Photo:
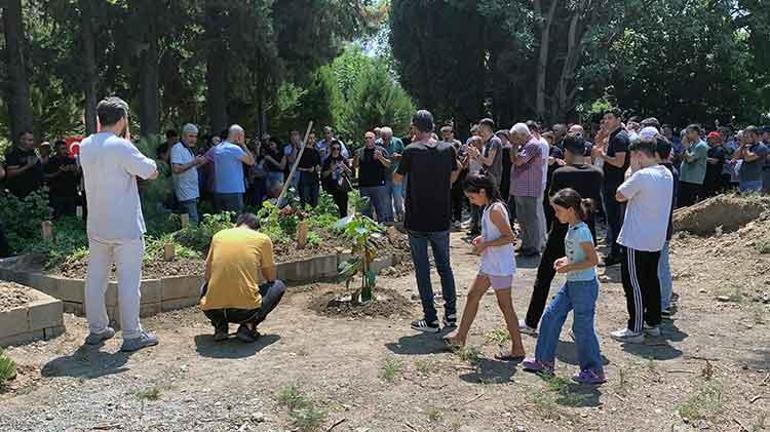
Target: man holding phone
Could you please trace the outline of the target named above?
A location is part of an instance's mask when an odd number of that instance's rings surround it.
[[[146,230],[138,194],[137,177],[146,180],[155,179],[158,175],[156,163],[144,155],[131,143],[128,128],[128,104],[118,97],[108,97],[97,104],[97,114],[101,130],[85,139],[80,145],[80,157],[89,209],[87,220],[87,233],[89,240],[89,257],[85,288],[86,302],[86,314],[89,325],[89,334],[84,342],[95,346],[115,336],[115,330],[108,326],[109,320],[105,304],[105,292],[108,286],[110,268],[114,262],[117,268],[119,312],[123,339],[121,351],[134,351],[157,344],[159,339],[155,335],[142,329],[139,319],[141,293],[140,289],[144,248],[143,234]]]

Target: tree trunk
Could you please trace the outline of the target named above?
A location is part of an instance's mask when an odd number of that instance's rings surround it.
[[[25,130],[31,129],[33,123],[29,95],[29,88],[25,61],[24,44],[24,27],[22,13],[21,0],[6,0],[2,11],[6,45],[5,47],[8,76],[8,81],[5,86],[5,93],[7,97],[12,137],[15,141],[18,134]]]
[[[140,4],[140,14],[146,24],[144,46],[140,61],[140,132],[143,137],[160,133],[159,80],[159,36],[157,15],[153,10],[158,7],[153,0],[143,0]]]
[[[212,134],[217,134],[227,127],[228,119],[226,101],[227,82],[226,67],[226,48],[222,43],[222,35],[221,12],[215,0],[207,0],[205,9],[206,37],[208,44],[206,75],[207,89],[207,110]]]
[[[536,71],[536,102],[535,106],[537,119],[544,120],[546,110],[545,103],[546,93],[547,71],[550,43],[550,32],[559,0],[552,0],[546,17],[542,15],[542,6],[540,0],[535,0],[534,4],[540,20],[538,26],[541,29],[538,60]]]
[[[80,0],[81,18],[81,34],[83,70],[83,79],[82,86],[85,98],[85,128],[86,136],[95,133],[97,129],[97,116],[96,112],[97,98],[97,77],[96,70],[95,49],[94,26],[90,0]]]

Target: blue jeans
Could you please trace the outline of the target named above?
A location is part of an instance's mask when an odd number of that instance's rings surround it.
[[[360,196],[369,198],[369,204],[362,213],[366,216],[372,217],[372,208],[377,212],[377,221],[381,223],[393,221],[392,208],[390,204],[390,195],[386,185],[381,186],[367,187],[360,187]]]
[[[739,188],[739,192],[743,193],[761,192],[763,184],[762,179],[754,181],[740,181]]]
[[[570,310],[573,310],[573,329],[580,368],[582,370],[602,371],[601,356],[597,337],[594,328],[595,305],[598,294],[598,281],[594,279],[590,281],[567,281],[559,291],[544,312],[540,325],[540,332],[537,340],[535,357],[540,361],[549,364],[554,364],[555,353],[562,327]]]
[[[216,193],[214,197],[215,208],[219,212],[229,211],[239,213],[243,210],[244,202],[243,193]]]
[[[188,214],[190,222],[196,225],[199,223],[199,217],[197,205],[198,199],[190,199],[192,200],[179,201],[178,203],[180,208],[183,209],[186,214]]]
[[[672,277],[669,259],[669,241],[666,241],[660,253],[660,258],[658,262],[658,268],[657,272],[660,283],[661,301],[661,310],[668,309],[670,305],[672,293]]]
[[[404,214],[404,189],[403,184],[397,184],[392,181],[392,177],[391,179],[390,176],[386,182],[386,187],[388,192],[389,198],[389,202],[392,203],[392,208],[395,209],[395,217],[400,220],[403,220]]]
[[[456,292],[454,278],[450,263],[449,242],[449,231],[431,232],[423,232],[409,231],[409,241],[411,254],[415,268],[415,274],[425,319],[429,324],[438,320],[434,302],[434,297],[430,274],[430,265],[427,245],[431,246],[437,270],[440,276],[442,289],[442,294],[445,304],[445,318],[456,317]]]

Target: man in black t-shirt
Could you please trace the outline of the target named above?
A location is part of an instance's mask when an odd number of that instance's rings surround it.
[[[303,205],[307,204],[313,207],[317,206],[319,195],[319,175],[321,163],[320,155],[316,149],[313,141],[308,140],[307,144],[298,163],[297,167],[299,178],[299,188],[300,200]]]
[[[365,145],[355,153],[354,168],[358,173],[358,184],[361,196],[369,198],[370,204],[365,209],[364,214],[372,218],[372,207],[376,211],[377,221],[381,223],[393,223],[392,207],[389,192],[386,186],[386,177],[389,173],[390,162],[388,151],[383,147],[375,144],[376,136],[371,130],[365,133]]]
[[[620,110],[612,109],[605,112],[603,119],[603,126],[608,134],[606,144],[596,142],[592,152],[593,157],[603,160],[604,178],[603,198],[607,225],[607,243],[610,248],[609,255],[605,257],[603,265],[608,266],[619,264],[621,254],[619,245],[616,241],[621,229],[623,221],[622,205],[615,199],[617,188],[624,182],[626,170],[629,166],[630,160],[627,149],[630,144],[629,135],[621,126]]]
[[[79,169],[74,158],[70,157],[66,142],[60,140],[55,143],[55,148],[56,154],[48,160],[44,167],[45,177],[49,187],[49,200],[54,212],[54,217],[57,218],[65,215],[70,216],[74,216],[75,212],[77,192],[77,188],[79,176]]]
[[[430,264],[427,245],[431,246],[437,270],[441,279],[442,293],[445,304],[444,326],[450,328],[457,327],[455,279],[450,264],[449,241],[449,232],[451,221],[451,185],[456,180],[459,173],[455,150],[451,143],[434,141],[431,136],[434,128],[433,116],[429,111],[419,110],[412,119],[412,129],[416,136],[415,140],[405,148],[400,164],[394,176],[394,182],[399,183],[408,175],[405,205],[405,227],[408,232],[412,258],[415,266],[416,279],[424,313],[424,318],[410,323],[413,329],[424,332],[437,333],[440,328],[435,306],[430,274]]]
[[[601,171],[591,165],[584,163],[585,141],[581,136],[569,134],[562,139],[565,165],[554,170],[550,185],[549,198],[562,189],[569,188],[576,190],[582,198],[593,200],[596,206],[600,205],[603,175]],[[550,226],[545,249],[539,265],[526,318],[519,323],[520,330],[525,333],[534,335],[546,304],[551,283],[555,275],[554,261],[566,255],[564,242],[569,225],[559,223],[555,217]],[[592,214],[587,217],[586,222],[595,238],[594,218]]]
[[[706,163],[706,172],[704,182],[704,192],[706,197],[714,196],[720,193],[722,189],[722,174],[727,152],[723,145],[721,133],[713,131],[707,135],[707,139],[709,146]]]
[[[12,148],[8,150],[5,156],[6,170],[6,186],[9,191],[17,197],[22,198],[39,189],[43,186],[44,178],[43,167],[41,162],[35,151],[34,135],[29,131],[24,131],[19,134],[17,143]]]

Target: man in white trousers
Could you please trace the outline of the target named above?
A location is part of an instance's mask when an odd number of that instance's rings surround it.
[[[155,161],[144,156],[131,142],[128,132],[128,105],[118,97],[108,97],[97,104],[97,114],[101,127],[101,131],[86,138],[80,145],[80,156],[88,205],[87,230],[89,241],[89,256],[85,290],[86,314],[89,325],[89,333],[85,342],[92,345],[99,344],[115,335],[115,330],[110,327],[105,302],[105,296],[112,262],[117,266],[119,311],[123,340],[121,351],[133,351],[158,344],[158,339],[154,334],[143,331],[139,321],[142,262],[144,251],[143,235],[145,228],[137,186],[137,177],[145,180],[157,178],[158,173]]]

